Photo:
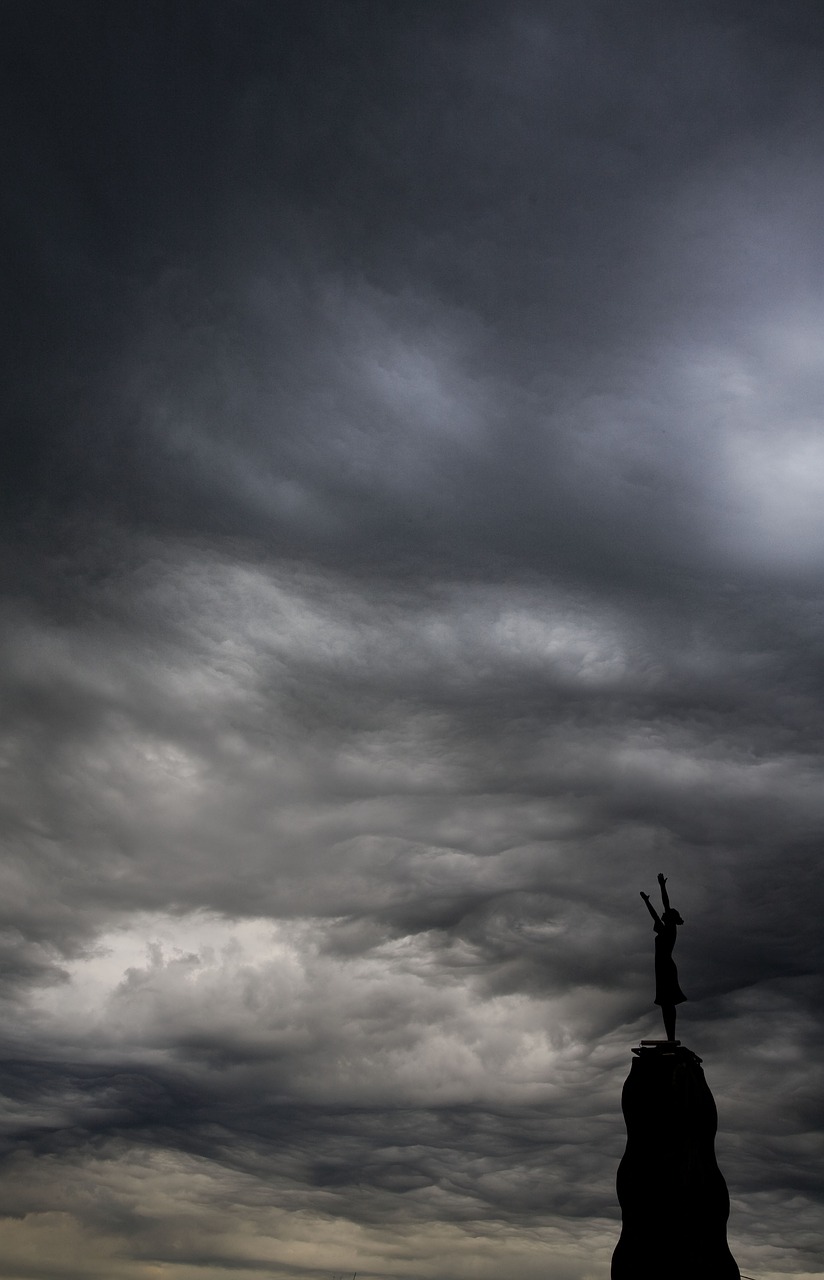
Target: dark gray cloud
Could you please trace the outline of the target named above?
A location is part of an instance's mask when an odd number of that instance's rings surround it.
[[[457,1274],[579,1280],[606,1267],[618,1230],[613,1178],[624,1140],[618,1101],[630,1045],[654,1030],[650,936],[637,893],[665,869],[686,922],[680,942],[684,1037],[703,1057],[722,1113],[718,1152],[732,1192],[731,1241],[744,1271],[763,1279],[821,1273],[821,785],[824,307],[821,284],[822,16],[815,4],[570,4],[186,3],[8,4],[3,13],[4,217],[8,295],[2,654],[2,1126],[0,1274],[139,1280],[161,1264],[175,1280],[360,1275],[449,1280]]]

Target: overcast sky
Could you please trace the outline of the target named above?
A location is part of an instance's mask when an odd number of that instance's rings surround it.
[[[634,1043],[663,1033],[654,998],[651,924],[638,895],[664,870],[679,911],[680,1037],[701,1056],[721,1112],[718,1157],[731,1191],[730,1244],[743,1271],[759,1279],[823,1276],[822,702],[824,698],[824,11],[812,0],[6,0],[2,14],[4,325],[2,728],[0,1278],[24,1280],[326,1280],[345,1271],[372,1280],[604,1280],[621,1222],[613,1182],[625,1139],[619,1099]]]

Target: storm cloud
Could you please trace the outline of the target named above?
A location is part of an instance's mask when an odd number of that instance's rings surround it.
[[[632,1044],[657,1033],[649,922],[638,896],[663,869],[682,917],[680,1035],[703,1059],[722,1117],[717,1153],[731,1191],[730,1244],[744,1272],[761,1280],[822,1275],[822,747],[824,556],[823,16],[815,3],[542,3],[206,0],[28,0],[3,6],[5,334],[0,922],[0,1276],[120,1280],[357,1275],[402,1280],[582,1280],[606,1274],[620,1224],[613,1179],[624,1141],[619,1098]]]

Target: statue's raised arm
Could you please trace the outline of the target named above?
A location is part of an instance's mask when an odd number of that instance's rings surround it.
[[[649,912],[655,922],[661,923],[660,917],[654,907],[652,906],[649,895],[642,891],[640,891],[640,895],[644,901]]]
[[[660,872],[657,877],[658,883],[659,883],[663,907],[665,912],[671,910],[668,894],[666,888],[666,877]]]

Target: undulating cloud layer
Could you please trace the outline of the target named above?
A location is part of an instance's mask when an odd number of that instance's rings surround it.
[[[824,694],[824,236],[824,17],[817,2],[574,3],[350,0],[11,0],[2,15],[7,291],[0,902],[0,1275],[11,1280],[302,1280],[350,1274],[382,1280],[593,1280],[606,1276],[620,1224],[613,1177],[625,1142],[619,1098],[633,1043],[658,1034],[649,921],[638,895],[663,870],[682,916],[680,1036],[701,1055],[720,1107],[719,1159],[731,1191],[730,1243],[743,1271],[759,1280],[822,1276]]]

